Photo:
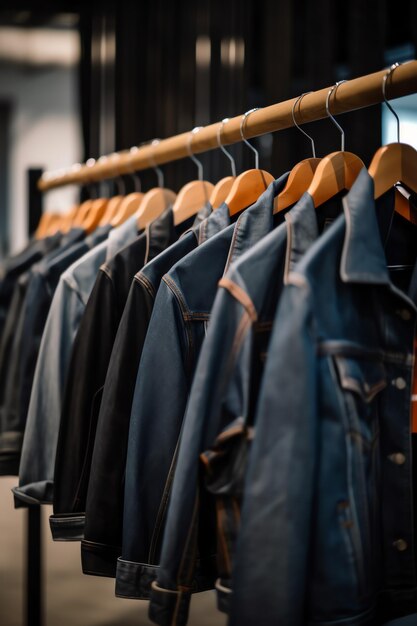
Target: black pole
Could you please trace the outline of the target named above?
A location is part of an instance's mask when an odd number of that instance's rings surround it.
[[[26,626],[42,626],[43,620],[43,596],[42,563],[42,542],[41,507],[37,505],[29,505],[27,515],[26,573]],[[28,222],[30,235],[35,231],[42,213],[42,194],[37,187],[37,182],[42,174],[42,169],[38,168],[31,168],[27,170],[28,190]]]
[[[37,183],[42,174],[43,170],[40,168],[30,168],[27,170],[28,192],[28,225],[29,235],[31,235],[35,232],[42,214],[43,198],[42,194],[37,187]]]
[[[27,518],[27,553],[26,590],[26,626],[42,626],[43,618],[42,565],[42,545],[41,522],[41,507],[37,505],[32,505],[28,507]]]

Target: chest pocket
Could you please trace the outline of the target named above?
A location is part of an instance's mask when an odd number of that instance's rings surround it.
[[[335,356],[334,359],[341,387],[345,390],[350,391],[357,395],[362,401],[368,404],[371,403],[375,396],[387,386],[387,374],[383,362],[375,359],[357,358],[350,358],[342,356]]]

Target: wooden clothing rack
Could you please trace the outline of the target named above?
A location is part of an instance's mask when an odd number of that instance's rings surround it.
[[[46,171],[39,180],[38,187],[42,191],[70,184],[87,184],[152,167],[190,156],[190,132],[186,132],[130,151],[119,152],[96,160],[92,159],[86,165],[76,164],[65,171],[51,172]],[[382,82],[387,69],[341,83],[331,96],[330,107],[332,116],[383,103]],[[244,133],[246,139],[288,128],[294,126],[292,111],[297,98],[256,110],[246,119]],[[389,76],[386,86],[387,98],[396,98],[417,92],[417,61],[413,60],[398,66]],[[326,101],[330,86],[317,91],[308,93],[298,102],[294,112],[298,125],[327,118]],[[202,128],[192,136],[192,153],[196,154],[218,148],[218,134],[220,121]],[[242,115],[238,115],[225,123],[221,130],[222,145],[228,145],[242,141],[240,132]]]

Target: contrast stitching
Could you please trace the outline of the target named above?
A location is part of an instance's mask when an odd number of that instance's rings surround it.
[[[135,280],[143,285],[147,290],[152,297],[155,298],[156,294],[156,292],[153,285],[149,280],[144,274],[139,273],[134,276]]]
[[[283,281],[284,285],[288,284],[288,282],[290,271],[290,259],[292,247],[293,234],[292,229],[293,226],[290,214],[288,212],[285,216],[287,230],[287,242],[285,258],[284,272],[284,276]]]
[[[224,277],[219,282],[219,286],[223,287],[229,291],[233,297],[241,303],[248,313],[252,321],[255,322],[257,319],[257,312],[254,304],[252,300],[248,294],[235,282],[228,278]]]
[[[178,450],[180,441],[180,437],[178,437],[177,442],[171,462],[164,488],[164,489],[157,515],[154,529],[151,540],[149,554],[149,561],[151,564],[154,559],[157,543],[159,537],[162,524],[167,506],[170,493],[170,489],[173,481],[175,467],[178,454]]]

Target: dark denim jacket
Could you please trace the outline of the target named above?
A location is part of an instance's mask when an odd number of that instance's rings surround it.
[[[226,266],[273,229],[272,205],[274,196],[285,184],[288,175],[284,175],[264,192],[256,204],[245,211],[236,222],[200,246],[175,265],[162,281],[157,296],[140,363],[132,408],[126,469],[126,477],[122,556],[117,565],[116,594],[125,597],[149,597],[150,583],[157,573],[166,514],[178,449],[179,438],[191,383],[216,292],[218,280],[222,277]],[[201,555],[200,570],[202,574],[196,585],[199,589],[210,587],[212,579],[214,547],[207,544],[205,554]],[[207,568],[201,564],[205,560]]]
[[[372,180],[364,168],[343,203],[345,212],[310,250],[291,275],[278,308],[257,411],[255,436],[250,457],[233,578],[231,626],[269,626],[275,622],[283,626],[322,625],[374,625],[416,610],[415,535],[413,525],[412,450],[410,430],[410,406],[413,372],[416,305],[405,292],[413,287],[409,271],[389,271],[387,266],[415,263],[416,228],[394,212],[392,192],[374,203]],[[386,213],[393,221],[390,237],[382,229],[380,238],[377,220]],[[400,230],[400,245],[390,246]]]
[[[191,225],[190,221],[174,226],[173,209],[169,208],[148,226],[146,230],[101,267],[98,274],[79,327],[72,351],[70,364],[67,377],[61,417],[54,476],[54,515],[50,517],[50,525],[54,540],[79,540],[83,538],[86,498],[97,423],[106,374],[114,341],[133,277],[144,265],[173,243]]]
[[[157,623],[175,625],[186,623],[195,567],[195,555],[203,551],[201,544],[208,541],[207,532],[215,533],[205,525],[206,533],[198,533],[200,510],[210,510],[213,494],[216,501],[218,597],[220,610],[226,610],[231,586],[231,570],[240,511],[240,504],[248,443],[251,437],[256,402],[276,306],[289,273],[316,239],[324,224],[340,213],[340,201],[326,203],[317,212],[306,194],[285,216],[286,223],[273,231],[235,262],[220,283],[198,365],[186,413],[164,537],[159,574],[152,591],[150,615]],[[208,447],[207,453],[202,454],[210,496],[205,492],[199,457]]]
[[[42,336],[51,303],[61,274],[73,263],[94,246],[106,238],[110,227],[102,227],[95,235],[85,238],[85,232],[81,229],[72,229],[62,240],[59,248],[48,254],[30,270],[28,276],[21,276],[18,283],[27,282],[24,298],[18,317],[14,321],[14,337],[11,356],[8,368],[4,404],[2,408],[2,431],[0,435],[0,456],[4,449],[3,442],[6,438],[9,461],[13,464],[19,464],[21,447],[26,421],[35,368]]]
[[[199,216],[192,228],[176,242],[148,263],[134,278],[116,336],[106,377],[95,439],[86,506],[84,538],[81,549],[83,572],[87,574],[116,576],[116,564],[122,550],[123,492],[130,416],[138,367],[155,299],[162,277],[172,266],[195,248],[202,237],[210,238],[230,223],[228,209],[224,206],[214,212],[203,226]],[[209,214],[209,206],[198,213]]]

